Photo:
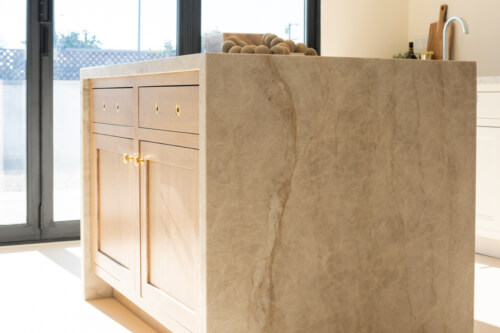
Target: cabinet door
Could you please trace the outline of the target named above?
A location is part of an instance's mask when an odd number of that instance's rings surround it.
[[[477,127],[477,159],[476,198],[476,221],[477,235],[492,238],[500,239],[500,128]]]
[[[141,167],[141,214],[142,296],[152,307],[159,318],[167,315],[192,332],[197,332],[197,317],[199,290],[199,254],[198,201],[198,150],[148,142],[140,142],[140,151],[146,162]]]
[[[93,202],[92,213],[92,240],[94,271],[115,288],[124,293],[129,294],[135,290],[138,283],[138,271],[140,259],[140,224],[138,195],[139,189],[139,168],[135,166],[133,160],[124,160],[124,154],[133,154],[134,148],[133,140],[103,135],[93,134],[92,165],[91,173]]]

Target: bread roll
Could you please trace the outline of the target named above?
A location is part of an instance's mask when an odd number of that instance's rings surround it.
[[[270,47],[271,43],[272,40],[277,37],[275,34],[268,34],[265,39],[265,43],[264,44],[268,47]]]
[[[229,40],[226,40],[222,45],[222,50],[224,53],[228,53],[231,48],[236,45],[233,41]]]
[[[254,45],[248,45],[244,46],[241,50],[241,53],[252,54],[253,54],[256,48],[256,46]]]
[[[291,53],[295,52],[295,48],[296,48],[295,44],[296,43],[291,40],[285,40],[285,42],[288,46],[289,49]]]
[[[229,53],[241,53],[242,47],[237,45],[233,46],[229,51]]]
[[[282,43],[285,41],[282,38],[278,37],[274,38],[271,42],[270,47],[272,48],[274,46],[279,45],[277,44]]]
[[[303,43],[298,43],[296,44],[295,53],[306,53],[307,51],[307,46]]]
[[[271,52],[269,48],[265,45],[260,45],[256,47],[254,51],[255,54],[270,54]]]
[[[312,56],[316,56],[318,55],[315,49],[311,48],[308,48],[305,54],[305,55]]]
[[[235,36],[229,36],[226,38],[226,42],[228,40],[232,41],[237,45],[242,47],[247,45],[248,44],[237,37]]]
[[[273,54],[284,55],[288,53],[286,52],[290,53],[289,52],[288,48],[276,45],[271,48],[271,53]]]

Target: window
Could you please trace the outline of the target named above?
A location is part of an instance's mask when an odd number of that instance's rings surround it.
[[[18,1],[0,0],[0,58],[0,213],[0,225],[27,224],[27,172],[26,139],[27,135],[26,108],[26,2]]]
[[[81,170],[80,151],[80,87],[79,74],[80,68],[157,59],[176,56],[177,14],[177,0],[87,0],[84,6],[75,6],[75,2],[70,0],[54,0],[54,26],[55,34],[53,56],[53,207],[53,221],[58,222],[80,219],[81,190],[80,177]]]
[[[84,4],[70,0],[30,0],[20,1],[0,0],[0,212],[0,243],[79,238],[81,213],[80,108],[79,68],[157,59],[200,52],[203,38],[216,32],[270,32],[297,41],[303,41],[319,50],[319,0],[271,0],[239,1],[215,0],[88,0]]]
[[[219,51],[211,49],[205,41],[206,37],[224,32],[237,33],[273,33],[284,39],[290,39],[296,42],[304,42],[305,38],[305,4],[304,0],[265,0],[243,1],[219,0],[203,0],[202,5],[202,42],[204,46],[204,51]]]

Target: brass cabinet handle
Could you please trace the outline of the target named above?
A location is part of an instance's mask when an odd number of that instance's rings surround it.
[[[159,106],[156,102],[155,105],[155,112],[157,116],[159,113]]]
[[[134,160],[134,156],[126,154],[123,154],[122,158],[122,162],[125,164],[127,164],[131,161]]]
[[[106,111],[106,105],[103,101],[102,108],[103,109],[101,110]]]
[[[119,112],[120,107],[118,103],[116,103],[116,112]]]
[[[176,106],[175,111],[177,116],[180,117],[181,109],[180,105],[178,104],[176,104]]]
[[[142,157],[136,156],[134,160],[134,164],[137,168],[140,164],[141,165],[145,163],[145,159]]]

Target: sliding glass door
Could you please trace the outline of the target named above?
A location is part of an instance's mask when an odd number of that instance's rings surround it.
[[[18,1],[0,0],[0,244],[7,242],[21,242],[41,239],[39,212],[40,204],[40,145],[40,116],[39,112],[40,96],[40,86],[38,69],[38,56],[34,56],[39,46],[39,37],[37,24],[34,25],[30,18],[37,18],[37,1]]]
[[[12,225],[27,224],[27,172],[26,167],[27,163],[26,140],[27,127],[26,90],[26,2],[14,2],[7,0],[0,0],[0,13],[9,13],[9,15],[1,14],[0,27],[0,147],[0,225]]]
[[[212,35],[217,35],[224,32],[239,33],[250,33],[254,32],[265,33],[273,33],[284,39],[288,39],[298,42],[304,42],[305,38],[305,0],[259,0],[247,1],[219,0],[204,0],[202,3],[202,43],[204,52],[219,52],[219,45],[211,45],[210,40]],[[246,13],[243,15],[236,15],[233,13]]]
[[[87,0],[84,6],[75,6],[75,2],[70,0],[54,0],[53,91],[52,115],[53,121],[53,205],[53,220],[57,223],[79,220],[81,215],[80,152],[80,85],[79,74],[80,68],[157,59],[176,56],[176,32],[177,0]],[[111,25],[110,17],[114,18]]]
[[[261,1],[244,3],[239,7],[229,0],[90,0],[83,2],[68,0],[0,0],[0,245],[23,242],[78,238],[81,215],[81,198],[80,83],[79,74],[80,68],[150,60],[201,52],[202,29],[204,38],[217,32],[252,32],[256,27],[254,21],[229,16],[243,6],[246,13],[256,14],[265,24],[258,27],[259,32],[272,32],[291,39],[311,43],[313,37],[319,37],[319,0],[295,0],[288,2],[281,0]],[[279,12],[284,15],[272,16],[254,10],[263,6],[270,12]]]

